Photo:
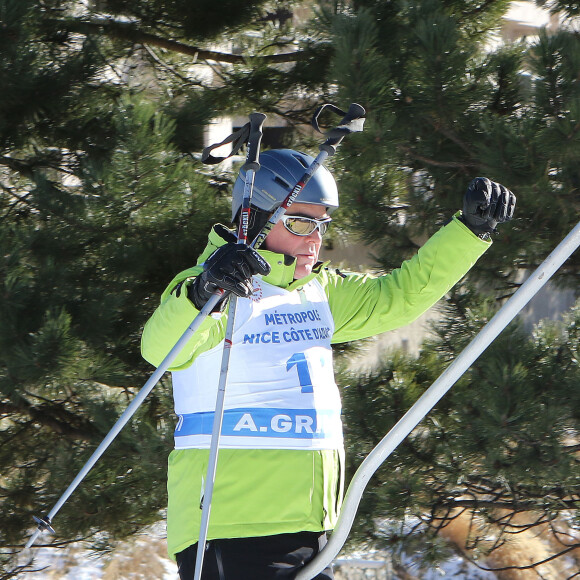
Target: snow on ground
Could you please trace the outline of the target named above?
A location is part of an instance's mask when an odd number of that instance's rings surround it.
[[[395,574],[393,566],[387,554],[379,552],[366,553],[362,552],[357,552],[346,556],[340,556],[335,562],[334,568],[336,580],[352,580],[362,578],[370,578],[378,580],[397,580],[402,577]],[[481,570],[466,560],[455,555],[444,562],[440,567],[430,570],[420,570],[415,557],[408,555],[402,555],[401,564],[413,577],[423,580],[444,580],[450,578],[457,580],[497,580],[497,576],[493,573]]]
[[[131,547],[126,545],[118,549],[111,559],[96,557],[78,548],[72,548],[64,550],[47,548],[38,548],[35,564],[36,568],[49,567],[37,572],[27,572],[16,577],[20,580],[178,580],[176,564],[168,558],[157,555],[158,539],[141,539]],[[438,569],[422,573],[421,580],[441,580],[449,578],[456,580],[497,580],[495,575],[481,570],[459,558],[455,557],[447,561]],[[364,570],[375,572],[374,578],[398,578],[392,575],[392,568],[387,560],[369,560],[346,557],[339,560],[335,569],[337,578],[359,578]],[[410,558],[405,564],[411,573],[417,573]],[[158,556],[154,559],[151,558],[151,550]],[[368,578],[368,573],[361,577]]]
[[[94,552],[86,550],[77,544],[62,548],[39,547],[33,548],[35,572],[26,572],[16,576],[17,580],[174,580],[178,579],[176,564],[168,558],[166,551],[165,526],[161,523],[149,530],[148,534],[142,534],[131,540],[123,543],[111,554],[100,556]]]
[[[92,552],[87,551],[78,545],[72,545],[66,548],[54,548],[46,547],[34,548],[36,572],[28,572],[18,575],[16,580],[178,580],[176,564],[167,557],[164,525],[159,524],[152,529],[149,534],[140,536],[119,546],[111,555],[100,557]],[[389,560],[379,553],[357,553],[340,557],[335,567],[337,579],[362,578],[395,578]],[[459,557],[453,557],[442,564],[440,568],[426,572],[421,572],[421,580],[442,580],[450,577],[456,580],[496,580],[496,576],[490,573],[484,572]],[[413,563],[413,558],[409,556],[403,559],[403,564],[412,573],[416,574],[420,572]]]

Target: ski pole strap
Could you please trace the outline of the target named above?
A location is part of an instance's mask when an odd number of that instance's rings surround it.
[[[346,112],[334,105],[326,103],[317,108],[313,116],[311,124],[315,130],[326,135],[328,140],[319,148],[327,151],[330,157],[336,152],[336,147],[346,135],[356,132],[361,132],[363,129],[366,112],[362,106],[356,103],[352,103],[349,107],[348,111]],[[342,116],[342,120],[339,125],[325,132],[320,129],[319,118],[321,114],[325,109]]]
[[[248,122],[242,127],[227,137],[221,142],[207,146],[202,152],[201,162],[205,164],[212,165],[217,164],[232,156],[237,154],[240,150],[248,141],[251,130],[251,122]],[[232,143],[232,150],[229,155],[221,157],[210,155],[213,150],[230,143]]]

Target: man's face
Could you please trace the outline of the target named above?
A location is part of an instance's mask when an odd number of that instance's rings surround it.
[[[287,230],[282,221],[278,221],[265,239],[264,248],[273,252],[289,255],[296,258],[295,279],[300,279],[311,273],[313,267],[317,261],[322,241],[322,237],[318,229],[306,236],[298,236]],[[320,218],[328,217],[325,206],[295,203],[288,209],[287,215]]]

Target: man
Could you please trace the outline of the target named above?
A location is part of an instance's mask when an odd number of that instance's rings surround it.
[[[507,189],[482,177],[472,181],[465,196],[463,208],[420,249],[417,255],[389,274],[376,277],[356,273],[343,274],[317,261],[321,243],[339,199],[336,184],[326,168],[317,171],[282,220],[272,229],[260,251],[235,243],[235,235],[222,225],[214,226],[198,265],[176,276],[162,296],[161,303],[144,329],[142,348],[145,359],[158,366],[217,287],[239,296],[229,369],[224,418],[203,573],[204,580],[293,578],[299,569],[319,552],[336,521],[343,493],[343,451],[339,393],[333,378],[331,344],[367,337],[408,324],[437,302],[471,267],[491,243],[488,239],[496,224],[512,218],[516,197]],[[193,579],[204,487],[228,305],[222,302],[181,352],[172,366],[175,407],[179,419],[168,470],[168,548],[177,561],[181,580]],[[255,180],[250,238],[254,237],[301,176],[313,158],[292,150],[273,150],[262,153]],[[234,186],[232,219],[238,220],[244,183],[243,173]],[[316,578],[331,579],[332,571],[328,568]]]

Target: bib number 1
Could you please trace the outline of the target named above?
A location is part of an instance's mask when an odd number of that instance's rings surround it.
[[[287,372],[295,366],[296,366],[297,371],[302,393],[310,393],[314,391],[308,363],[305,353],[301,352],[295,354],[287,360]]]

